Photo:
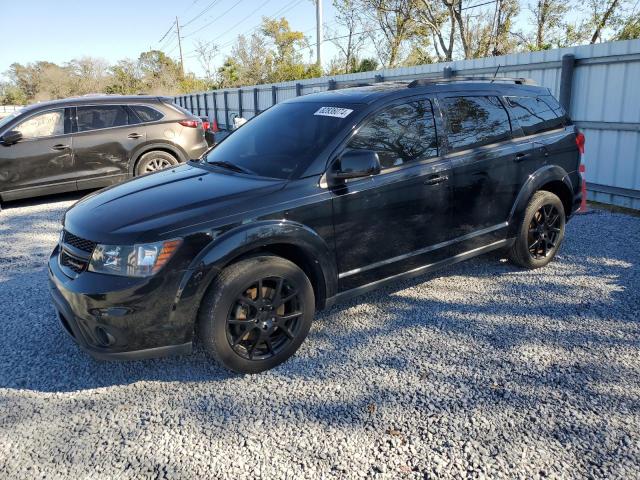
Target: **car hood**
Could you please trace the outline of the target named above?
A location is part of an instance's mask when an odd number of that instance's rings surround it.
[[[194,225],[234,216],[265,205],[264,196],[285,186],[285,180],[267,179],[230,173],[189,164],[134,179],[92,194],[82,199],[66,212],[64,221],[65,229],[83,238],[104,243],[129,243],[166,238],[169,233]]]

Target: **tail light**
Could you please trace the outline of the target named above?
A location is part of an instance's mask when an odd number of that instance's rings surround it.
[[[209,130],[210,128],[210,122],[207,121],[203,121],[203,127],[205,131]]]
[[[585,140],[586,142],[585,136],[582,132],[578,132],[576,136],[576,144],[580,153],[580,154],[584,154],[585,150]]]
[[[184,120],[179,122],[182,126],[193,128],[197,128],[201,123],[200,121],[196,120]]]

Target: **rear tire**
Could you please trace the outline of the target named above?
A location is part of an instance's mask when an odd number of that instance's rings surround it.
[[[509,252],[509,258],[515,263],[525,268],[533,269],[545,266],[554,258],[564,238],[565,230],[565,214],[562,201],[553,193],[546,191],[538,191],[531,198],[520,223],[515,241]]]
[[[150,151],[141,156],[137,163],[135,175],[139,176],[151,173],[178,165],[178,160],[172,155],[163,151]]]
[[[202,304],[199,315],[200,339],[208,353],[226,368],[239,373],[258,373],[272,368],[282,363],[294,354],[307,336],[314,315],[315,301],[312,285],[303,271],[293,263],[280,257],[265,255],[242,260],[224,269],[213,282]]]

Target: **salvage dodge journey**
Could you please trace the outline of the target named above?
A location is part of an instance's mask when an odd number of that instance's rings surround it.
[[[381,83],[314,94],[288,100],[260,113],[198,160],[125,182],[85,197],[65,213],[60,239],[49,260],[50,291],[62,326],[82,348],[97,359],[137,359],[190,352],[196,339],[219,363],[236,372],[255,373],[274,367],[293,355],[307,336],[315,310],[403,278],[417,275],[500,248],[515,263],[526,268],[544,267],[556,255],[565,234],[565,223],[581,203],[581,176],[579,169],[585,140],[548,90],[523,79],[452,79]]]

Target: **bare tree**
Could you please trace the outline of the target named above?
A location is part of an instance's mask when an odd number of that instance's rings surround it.
[[[594,16],[595,22],[595,30],[591,38],[590,43],[593,44],[597,42],[601,37],[603,28],[604,29],[612,17],[616,9],[619,5],[619,0],[612,0],[608,5],[605,11],[600,15]],[[594,11],[595,9],[595,3],[594,5]]]
[[[204,72],[206,81],[212,83],[215,81],[216,69],[214,65],[214,61],[219,51],[219,47],[212,42],[207,42],[199,39],[195,44],[194,53]]]
[[[357,67],[358,55],[365,43],[367,38],[365,31],[370,28],[366,21],[362,17],[357,0],[333,0],[333,5],[336,12],[335,17],[336,23],[342,28],[327,31],[327,36],[338,50],[341,58],[338,60],[343,62],[343,72],[348,73],[352,71]]]
[[[558,31],[565,27],[564,18],[569,9],[569,3],[565,0],[538,0],[534,5],[529,5],[529,10],[532,15],[536,25],[535,38],[533,44],[536,50],[540,50],[548,48],[553,45],[557,45],[561,42],[558,37]]]
[[[379,58],[385,67],[394,67],[401,63],[403,54],[403,48],[406,43],[415,33],[416,0],[362,0],[364,9],[377,25],[382,34],[377,36],[371,35]]]
[[[433,45],[437,56],[440,61],[451,61],[453,58],[456,34],[456,19],[454,13],[454,2],[445,0],[419,0],[416,9],[416,21],[424,30],[423,35],[430,35],[433,40]]]

